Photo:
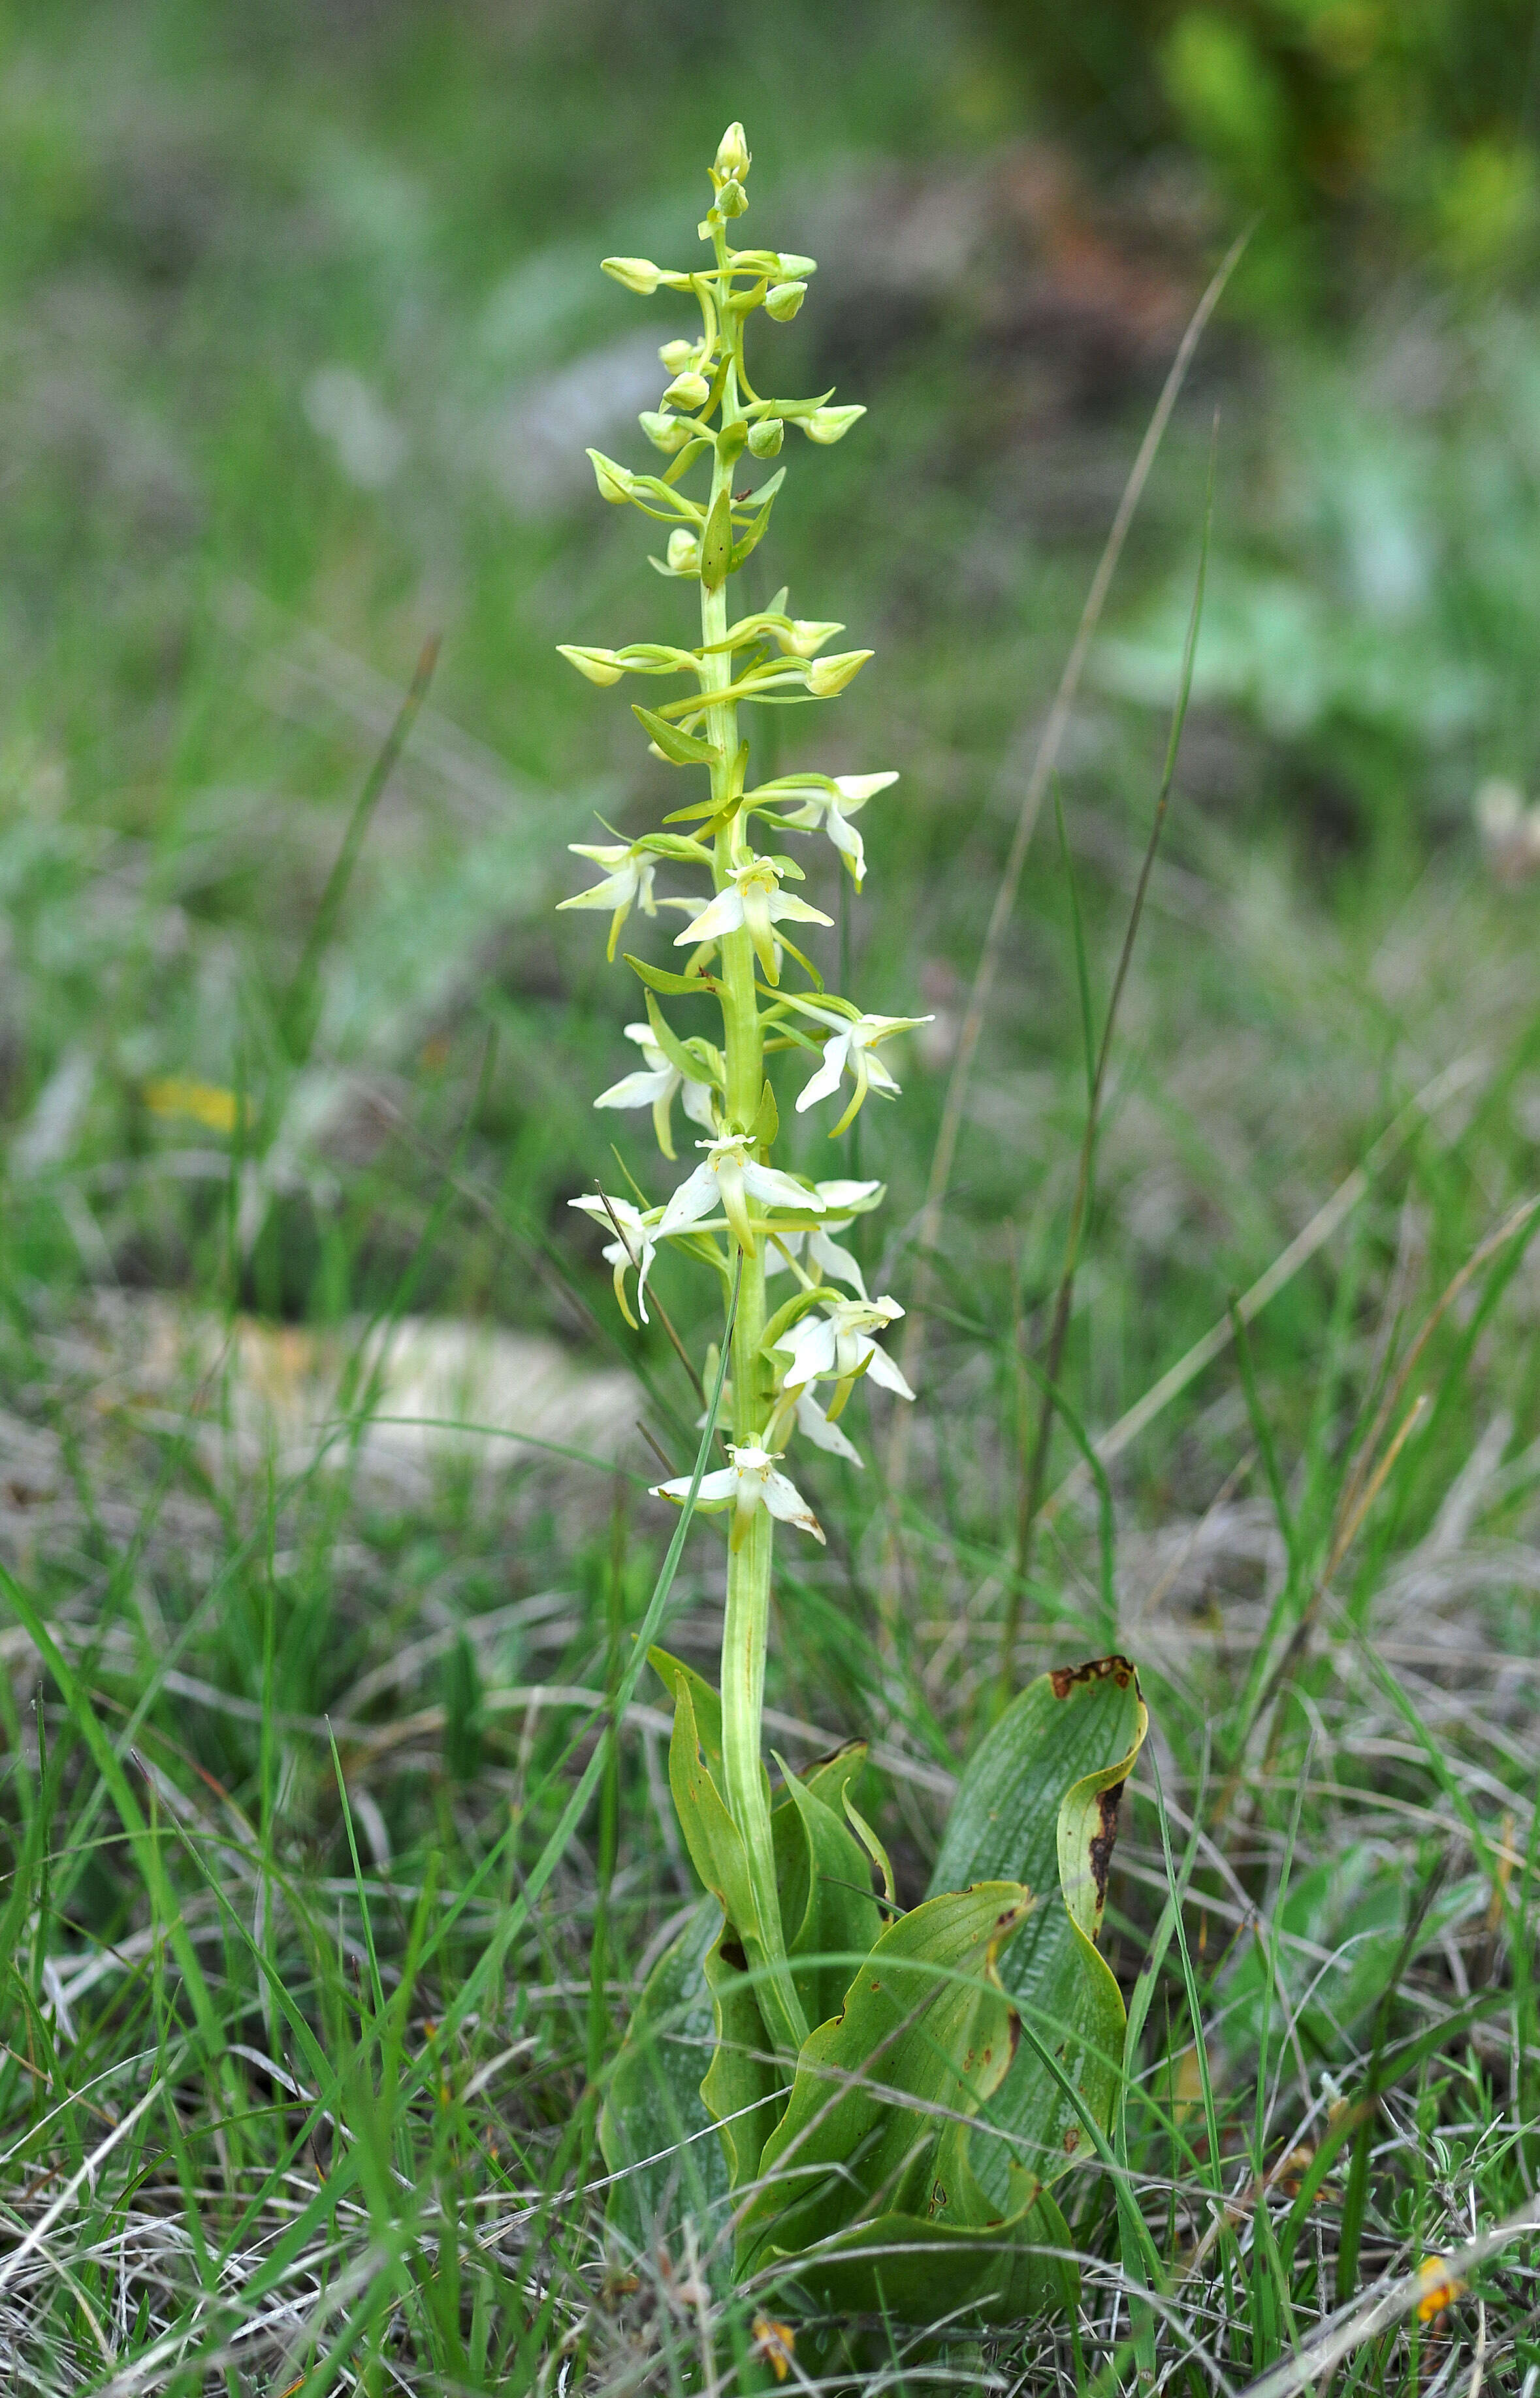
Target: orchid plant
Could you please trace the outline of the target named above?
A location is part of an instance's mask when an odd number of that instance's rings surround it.
[[[688,296],[701,330],[660,347],[667,385],[640,427],[667,465],[647,474],[590,450],[599,494],[668,528],[657,573],[698,590],[699,643],[561,644],[575,670],[601,688],[636,675],[683,683],[681,694],[632,709],[655,758],[704,780],[654,831],[572,848],[600,874],[561,906],[607,913],[612,961],[630,916],[678,921],[672,966],[626,953],[644,992],[645,1018],[625,1028],[642,1062],[598,1095],[599,1109],[650,1111],[658,1151],[677,1169],[675,1102],[695,1134],[694,1160],[659,1204],[599,1189],[571,1203],[599,1227],[626,1320],[646,1324],[648,1281],[664,1251],[716,1275],[724,1309],[723,1464],[655,1485],[654,1495],[728,1517],[720,1688],[655,1650],[676,1705],[669,1780],[689,1851],[709,1893],[699,1922],[672,1946],[642,1994],[610,2093],[605,2141],[622,2176],[658,2153],[660,2133],[716,2121],[742,2271],[787,2268],[828,2299],[870,2297],[871,2231],[901,2245],[921,2227],[936,2302],[1023,2303],[1024,2233],[1057,2237],[1046,2188],[1082,2137],[1103,2138],[1121,2046],[1121,2001],[1095,1949],[1116,1798],[1143,1732],[1133,1670],[1118,1658],[1032,1685],[989,1736],[965,1784],[930,1899],[905,1913],[884,1850],[850,1796],[865,1753],[857,1743],[772,1793],[763,1756],[763,1701],[777,1529],[821,1543],[825,1537],[790,1455],[795,1443],[862,1464],[844,1419],[863,1379],[907,1406],[915,1397],[883,1341],[903,1308],[871,1291],[844,1235],[885,1195],[878,1180],[808,1178],[778,1159],[779,1114],[766,1062],[800,1072],[794,1108],[841,1135],[871,1097],[898,1098],[890,1048],[928,1017],[874,1015],[828,988],[802,943],[832,920],[806,897],[796,845],[824,835],[858,894],[866,875],[860,813],[898,780],[891,768],[852,775],[807,768],[755,783],[742,721],[750,708],[832,701],[873,653],[830,648],[844,626],[791,615],[787,592],[735,616],[732,582],[765,535],[786,467],[753,479],[795,429],[817,447],[842,439],[865,413],[861,406],[762,396],[751,378],[744,337],[756,312],[783,324],[802,308],[815,260],[731,240],[747,206],[750,152],[735,122],[710,167],[711,202],[697,229],[709,261],[688,270],[612,256],[603,270],[634,294]],[[1034,1959],[1071,2032],[1051,2072],[1016,2073],[1018,2012],[998,1970],[1007,1947]],[[659,2045],[662,2016],[709,1995],[711,2062],[702,2082]],[[978,2120],[1006,2145],[974,2170],[965,2127]],[[976,1803],[1006,1777],[1015,1793],[1007,1813]],[[1035,1895],[1058,1873],[1060,1905],[1045,1916]],[[706,1007],[709,1031],[681,1029],[672,1017]],[[887,1966],[863,1988],[860,1967],[882,1952]],[[878,2056],[882,2093],[859,2093]]]

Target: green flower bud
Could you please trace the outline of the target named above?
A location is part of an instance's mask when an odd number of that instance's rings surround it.
[[[862,404],[838,407],[820,407],[809,416],[802,420],[803,429],[810,439],[821,445],[830,445],[839,440],[866,411]]]
[[[807,289],[805,281],[799,279],[777,284],[768,290],[763,303],[767,315],[778,322],[790,321],[801,308]]]
[[[749,430],[748,444],[750,452],[757,458],[765,459],[777,455],[781,449],[784,432],[784,422],[779,418],[772,417],[756,422]]]
[[[740,183],[734,180],[730,180],[722,186],[717,198],[717,209],[723,219],[736,218],[746,212],[749,205],[747,195]]]
[[[593,465],[601,497],[613,505],[628,501],[631,496],[634,479],[629,471],[593,448],[589,448],[587,452]]]
[[[789,630],[776,628],[775,638],[783,654],[811,659],[826,640],[844,628],[843,625],[832,622],[793,620]]]
[[[868,649],[814,661],[808,667],[807,689],[815,697],[834,696],[848,684],[873,653]]]
[[[804,278],[817,271],[817,262],[810,257],[793,253],[777,252],[780,275],[787,279]]]
[[[666,454],[673,454],[685,446],[692,437],[689,425],[679,418],[648,410],[641,413],[638,421],[646,437],[655,447]]]
[[[608,686],[621,680],[623,669],[616,662],[615,653],[609,649],[560,644],[557,651],[595,685]]]
[[[681,409],[695,411],[703,407],[709,397],[710,386],[703,376],[693,370],[686,370],[676,375],[664,393],[664,401]]]
[[[736,178],[740,183],[747,177],[751,161],[743,125],[736,119],[727,128],[721,141],[714,164],[713,176],[723,181]]]
[[[698,538],[686,528],[681,527],[671,532],[667,546],[667,561],[669,569],[674,574],[692,575],[699,573],[700,547]]]
[[[604,259],[601,263],[601,270],[628,290],[641,296],[652,296],[657,290],[663,271],[650,261],[634,257],[616,256]]]
[[[682,338],[669,341],[661,346],[658,352],[659,360],[671,376],[697,364],[697,344]]]

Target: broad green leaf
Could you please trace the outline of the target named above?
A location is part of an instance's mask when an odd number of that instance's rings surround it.
[[[888,2213],[852,2227],[809,2257],[789,2262],[787,2270],[828,2310],[882,2315],[909,2323],[932,2324],[967,2310],[987,2320],[1015,2324],[1042,2313],[1069,2311],[1079,2298],[1080,2280],[1068,2227],[1052,2195],[1041,2189],[1016,2216],[990,2228],[960,2227],[913,2215]]]
[[[655,1645],[649,1649],[648,1660],[668,1689],[677,1709],[682,1691],[688,1692],[696,1739],[713,1779],[721,1776],[723,1766],[722,1710],[719,1691],[691,1667]],[[763,1785],[768,1793],[770,1780],[766,1772]]]
[[[1103,2131],[1111,2122],[1120,2077],[1125,2015],[1116,1983],[1093,1946],[1101,1922],[1121,1788],[1142,1743],[1148,1719],[1132,1665],[1113,1656],[1043,1676],[1027,1687],[983,1741],[964,1774],[932,1879],[933,1892],[999,1875],[1020,1878],[1043,1893],[1043,1900],[1001,1969],[1003,1981],[1031,2032],[1053,2055],[1086,2109]],[[1032,2039],[1023,2037],[1009,2074],[985,2111],[1002,2139],[975,2145],[979,2176],[996,2204],[1007,2202],[1013,2163],[1050,2181],[1091,2145],[1081,2112],[1052,2074]]]
[[[743,1840],[702,1754],[690,1684],[682,1677],[675,1686],[675,1712],[669,1753],[669,1786],[685,1842],[699,1878],[720,1903],[727,1919],[744,1937],[755,1930],[757,1922]]]
[[[719,1692],[694,1669],[655,1644],[648,1650],[648,1660],[677,1704],[681,1689],[689,1690],[698,1742],[709,1766],[720,1772],[723,1753],[722,1710]]]
[[[1017,1882],[990,1881],[974,1890],[934,1897],[885,1929],[851,1981],[841,2014],[817,2027],[803,2045],[786,2113],[763,2147],[761,2185],[740,2218],[739,2270],[790,2258],[878,2215],[895,2213],[966,2228],[987,2226],[992,2213],[967,2165],[968,2122],[1008,2070],[1015,2044],[1016,2024],[994,1961],[1029,1916],[1032,1894]]]
[[[809,2024],[817,2026],[837,2014],[858,1960],[871,1950],[880,1933],[882,1918],[871,1890],[870,1862],[840,1814],[782,1766],[789,1805],[773,1812],[772,1825],[783,1928],[796,1987]],[[842,1780],[831,1772],[824,1778],[840,1789],[862,1762],[858,1753]]]
[[[601,2147],[613,2182],[609,2204],[609,2218],[636,2253],[671,2238],[685,2215],[706,2227],[727,2199],[728,2181],[722,2146],[699,2091],[714,2038],[713,2010],[704,1975],[705,1959],[719,1936],[723,1918],[717,1901],[708,1896],[655,1963],[640,1995],[612,2074],[600,2125]]]
[[[704,1977],[711,2001],[715,2045],[698,2096],[716,2122],[729,2186],[735,2194],[759,2176],[763,2148],[773,2128],[786,2092],[785,2071],[776,2060],[774,2044],[759,2009],[743,1947],[725,1922],[704,1962]]]

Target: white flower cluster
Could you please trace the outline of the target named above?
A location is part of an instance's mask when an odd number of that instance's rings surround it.
[[[776,457],[790,424],[823,445],[842,438],[864,412],[859,407],[760,397],[744,359],[744,322],[756,308],[782,322],[799,309],[817,262],[792,253],[731,248],[726,228],[747,209],[748,145],[736,124],[723,138],[711,171],[713,204],[698,233],[713,252],[709,268],[679,271],[630,257],[605,260],[605,272],[633,293],[686,292],[700,305],[699,337],[668,341],[658,354],[669,382],[641,428],[669,466],[651,476],[590,451],[601,496],[634,505],[669,528],[658,573],[700,586],[700,644],[562,645],[561,654],[592,683],[607,687],[630,675],[685,678],[684,696],[634,711],[655,758],[709,774],[709,797],[673,812],[656,833],[572,848],[602,870],[594,884],[560,904],[608,912],[611,958],[632,909],[683,917],[672,948],[689,952],[680,972],[630,960],[646,990],[647,1020],[625,1028],[643,1063],[599,1095],[598,1108],[650,1110],[660,1152],[674,1162],[673,1103],[699,1128],[698,1161],[659,1206],[593,1192],[571,1203],[601,1226],[621,1310],[647,1323],[646,1287],[660,1244],[676,1245],[738,1284],[727,1465],[705,1476],[696,1503],[732,1512],[735,1553],[759,1510],[823,1540],[815,1516],[777,1464],[792,1434],[860,1465],[839,1419],[863,1376],[907,1401],[914,1395],[880,1342],[902,1311],[891,1297],[869,1295],[857,1260],[837,1237],[885,1195],[877,1181],[815,1181],[772,1162],[778,1120],[763,1065],[769,1051],[803,1057],[810,1069],[794,1101],[798,1115],[839,1098],[831,1133],[843,1134],[871,1094],[896,1098],[900,1087],[879,1049],[927,1019],[870,1015],[826,989],[793,936],[832,920],[791,888],[805,879],[795,858],[755,839],[825,835],[859,892],[867,868],[858,812],[898,779],[893,772],[836,775],[806,771],[750,786],[738,707],[831,700],[847,686],[871,653],[829,651],[842,625],[790,616],[783,590],[763,609],[728,623],[725,586],[763,535],[785,467],[756,486],[744,478],[749,461]],[[722,1017],[722,1043],[677,1033],[658,998],[714,998]],[[706,896],[660,896],[655,882],[667,866],[688,867],[709,879]],[[765,1277],[790,1274],[794,1294],[767,1314]],[[710,468],[710,491],[692,497],[683,480],[694,465]],[[684,1498],[687,1479],[660,1483],[659,1496]],[[802,973],[801,988],[783,987],[789,958]]]

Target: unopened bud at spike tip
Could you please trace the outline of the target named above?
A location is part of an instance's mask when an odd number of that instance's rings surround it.
[[[736,120],[728,126],[720,142],[714,164],[714,176],[723,182],[735,178],[741,183],[748,174],[751,162],[744,128],[740,121]]]
[[[616,256],[604,259],[601,263],[602,271],[628,290],[640,296],[652,296],[657,290],[663,271],[647,259]]]
[[[722,187],[717,198],[717,208],[723,219],[734,219],[745,213],[750,203],[740,182],[730,179]]]

